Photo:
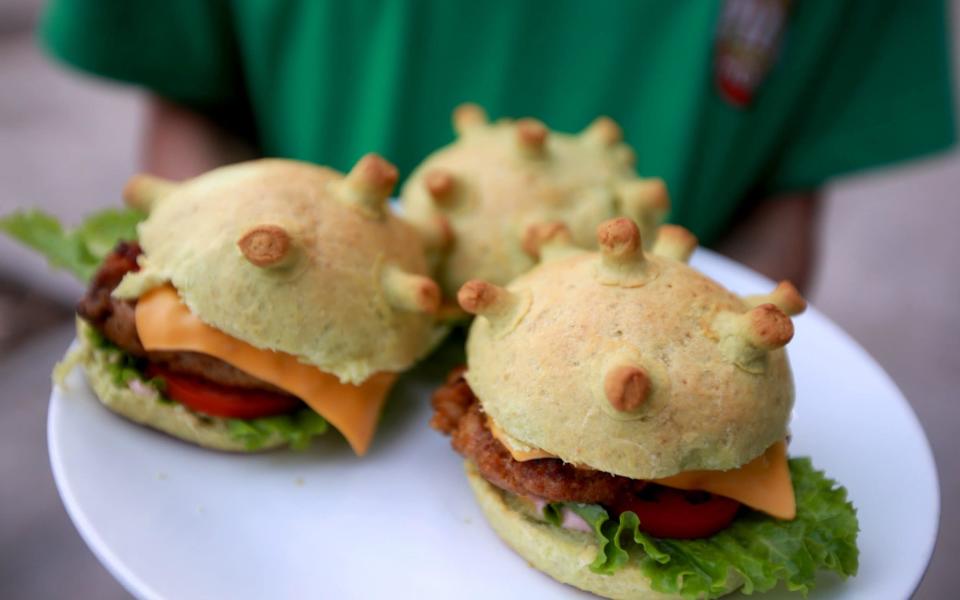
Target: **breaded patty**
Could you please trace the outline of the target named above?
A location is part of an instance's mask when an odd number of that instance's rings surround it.
[[[127,353],[166,367],[175,372],[199,377],[226,386],[254,389],[261,389],[277,393],[285,392],[214,357],[199,353],[183,351],[146,351],[141,344],[135,324],[135,300],[125,300],[114,298],[111,294],[127,272],[138,270],[137,258],[142,252],[137,242],[120,242],[105,259],[93,278],[87,291],[77,306],[77,313],[109,340]]]
[[[548,458],[525,461],[516,461],[501,442],[492,435],[478,400],[463,377],[463,368],[452,372],[446,384],[433,395],[432,404],[435,411],[430,426],[450,436],[453,449],[473,462],[486,480],[500,488],[519,495],[559,502],[563,501],[608,504],[625,494],[639,491],[646,483],[593,470],[579,468],[558,459]]]

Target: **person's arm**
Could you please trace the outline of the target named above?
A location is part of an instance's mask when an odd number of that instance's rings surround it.
[[[144,130],[142,166],[149,173],[176,180],[188,178],[222,165],[257,157],[257,152],[253,145],[235,133],[227,130],[199,112],[155,96],[149,96],[147,106]]]
[[[127,0],[49,0],[39,32],[44,45],[53,56],[77,69],[140,87],[148,93],[142,157],[145,169],[174,180],[195,175],[216,166],[250,157],[254,154],[250,146],[221,130],[243,131],[247,137],[255,135],[238,44],[233,3],[172,0],[161,2],[131,2]],[[203,115],[212,115],[219,126]]]
[[[791,39],[805,51],[823,53],[781,137],[785,143],[764,171],[764,180],[752,182],[753,189],[795,191],[754,205],[727,239],[717,245],[718,249],[775,278],[792,278],[799,284],[807,278],[815,258],[812,253],[817,213],[816,190],[836,176],[922,156],[952,146],[955,137],[950,60],[950,4],[942,0],[915,3],[908,0],[878,0],[853,7],[843,3],[794,3],[793,18],[822,11],[836,12],[830,18],[833,26],[821,32],[820,43],[807,45],[799,36]],[[786,53],[792,42],[788,40],[783,48]]]
[[[817,218],[820,201],[819,191],[815,190],[785,194],[758,202],[737,221],[729,231],[715,246],[716,250],[752,268],[776,281],[788,279],[802,291],[809,282],[814,267],[817,227]]]

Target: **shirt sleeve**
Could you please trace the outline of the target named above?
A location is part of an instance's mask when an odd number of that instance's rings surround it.
[[[851,3],[840,36],[829,49],[815,83],[815,90],[791,128],[789,143],[775,162],[768,185],[771,191],[815,188],[834,176],[916,157],[942,150],[953,144],[955,136],[948,35],[948,13],[942,1],[879,0],[869,3]]]
[[[53,0],[48,6],[40,28],[40,40],[54,56],[78,69],[108,78],[145,87],[166,98],[200,108],[213,108],[234,103],[239,90],[243,89],[228,4],[220,0]]]

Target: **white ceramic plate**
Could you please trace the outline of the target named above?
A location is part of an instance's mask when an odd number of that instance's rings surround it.
[[[405,377],[393,395],[377,438],[366,459],[356,459],[338,434],[328,434],[307,453],[278,452],[237,456],[201,450],[120,419],[99,405],[77,370],[68,379],[66,389],[53,390],[48,421],[49,448],[54,477],[67,510],[88,545],[113,575],[134,595],[145,598],[449,598],[530,598],[587,596],[538,573],[501,543],[484,521],[465,482],[459,457],[449,447],[448,440],[427,427],[430,393],[449,365],[435,363]],[[908,598],[919,582],[934,546],[939,516],[938,481],[929,445],[912,410],[891,380],[857,344],[813,308],[796,320],[796,336],[789,349],[798,389],[791,453],[813,456],[814,464],[845,485],[860,513],[860,575],[846,582],[823,576],[812,598]],[[715,254],[699,250],[693,264],[739,293],[766,292],[772,286],[767,280]],[[777,591],[764,598],[789,597]]]

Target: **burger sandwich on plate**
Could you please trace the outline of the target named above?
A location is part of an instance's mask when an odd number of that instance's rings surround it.
[[[790,316],[803,312],[806,304],[791,284],[782,282],[768,295],[741,298],[685,264],[697,242],[684,228],[663,225],[650,252],[643,249],[637,224],[621,217],[601,224],[596,234],[600,252],[584,252],[571,243],[571,234],[559,226],[537,246],[541,264],[505,287],[474,279],[459,289],[459,305],[476,317],[469,332],[466,369],[455,373],[434,396],[433,427],[451,436],[453,448],[464,456],[467,479],[486,518],[497,534],[531,565],[562,582],[611,598],[715,598],[739,589],[746,593],[768,591],[779,584],[806,594],[820,570],[846,577],[856,574],[858,521],[844,489],[814,468],[808,458],[790,458],[788,423],[794,401],[794,388],[785,347],[794,334]]]
[[[78,347],[61,366],[61,373],[80,362],[97,397],[109,409],[133,421],[205,447],[228,451],[252,451],[284,446],[300,448],[333,425],[360,456],[370,447],[382,406],[398,374],[424,355],[439,338],[433,314],[440,303],[440,289],[428,275],[425,249],[415,229],[391,213],[386,202],[397,180],[397,169],[376,155],[367,155],[346,176],[332,169],[290,160],[264,159],[220,168],[179,184],[145,175],[133,177],[124,192],[126,202],[147,215],[136,228],[135,238],[122,241],[101,260],[77,309]],[[93,255],[90,225],[60,237],[57,248],[36,239],[44,217],[28,213],[8,218],[4,228],[58,258],[70,244],[83,250],[77,260],[56,260],[84,275]],[[116,224],[117,216],[106,215],[99,222]]]

